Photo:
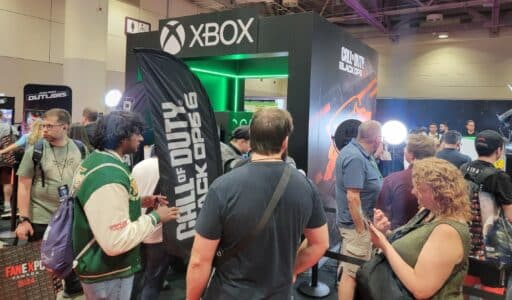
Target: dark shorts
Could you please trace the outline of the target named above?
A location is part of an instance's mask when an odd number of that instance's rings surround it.
[[[9,167],[0,167],[0,183],[3,184],[12,184],[13,182],[13,168]]]

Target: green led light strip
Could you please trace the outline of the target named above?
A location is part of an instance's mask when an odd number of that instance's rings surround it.
[[[234,112],[238,112],[238,106],[239,98],[238,100],[239,86],[239,79],[235,79],[235,84],[234,97],[233,110]]]
[[[214,71],[203,69],[192,67],[190,69],[195,72],[203,73],[213,75],[226,77],[236,79],[249,79],[253,78],[257,79],[262,78],[288,78],[288,74],[280,74],[250,75],[240,75],[225,73]]]

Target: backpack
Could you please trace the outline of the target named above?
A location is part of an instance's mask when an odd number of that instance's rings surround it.
[[[72,234],[74,207],[76,199],[75,192],[69,193],[67,185],[59,187],[60,206],[50,221],[44,234],[41,245],[41,262],[43,266],[58,277],[62,279],[68,276],[76,265],[78,261],[85,253],[96,241],[94,237],[90,240],[77,256],[73,258]],[[111,166],[119,168],[127,174],[127,172],[119,166],[111,163],[105,163],[91,170],[78,180],[83,183],[87,177],[95,171],[104,167]]]
[[[35,177],[37,167],[39,167],[41,173],[42,185],[44,188],[45,184],[45,176],[44,171],[42,168],[41,161],[43,156],[44,144],[44,139],[39,139],[34,145],[33,153],[32,155],[32,159],[34,167],[34,177]],[[71,139],[73,141],[80,151],[82,160],[84,160],[87,154],[85,145],[80,141],[79,140]],[[35,182],[33,179],[33,183]]]
[[[498,263],[512,263],[512,255],[510,247],[511,240],[510,233],[506,226],[508,222],[505,218],[501,208],[497,203],[493,194],[482,190],[483,182],[490,176],[498,173],[498,169],[492,167],[476,168],[466,164],[461,167],[465,179],[469,187],[471,206],[472,219],[470,227],[471,239],[471,243],[470,256],[480,260],[487,260]]]

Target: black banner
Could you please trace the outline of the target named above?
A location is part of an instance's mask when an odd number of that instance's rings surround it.
[[[56,299],[56,293],[62,289],[62,282],[58,278],[54,277],[47,271],[41,263],[41,244],[39,243],[28,243],[22,246],[18,246],[8,247],[0,249],[0,290],[1,292],[0,299]]]
[[[158,187],[163,194],[168,198],[170,206],[177,206],[180,210],[180,218],[175,222],[169,222],[164,225],[164,242],[169,253],[184,257],[189,256],[195,232],[195,225],[197,217],[206,197],[209,185],[221,174],[221,162],[219,142],[214,114],[207,94],[199,80],[188,68],[183,62],[171,55],[162,51],[149,49],[134,49],[141,72],[148,102],[152,116],[156,151],[159,162],[160,179]]]
[[[242,53],[257,53],[258,24],[258,16],[257,11],[253,7],[208,14],[161,20],[159,25],[160,31],[160,45],[162,50],[171,54],[181,57],[193,57]]]
[[[42,112],[54,108],[59,108],[67,110],[71,115],[72,111],[72,89],[66,86],[56,85],[28,84],[24,86],[24,98],[23,109],[25,122],[29,113]]]

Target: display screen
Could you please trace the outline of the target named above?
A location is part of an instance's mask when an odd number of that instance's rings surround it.
[[[23,133],[25,133],[29,132],[32,124],[35,120],[40,119],[41,119],[44,113],[44,111],[42,110],[25,110],[24,124]]]
[[[286,109],[286,99],[284,98],[278,98],[260,99],[246,98],[244,102],[244,110],[247,112],[255,112],[261,108],[267,108],[271,107],[283,109]]]
[[[11,109],[0,109],[0,110],[3,114],[3,119],[2,121],[9,124],[13,124],[13,110]]]

